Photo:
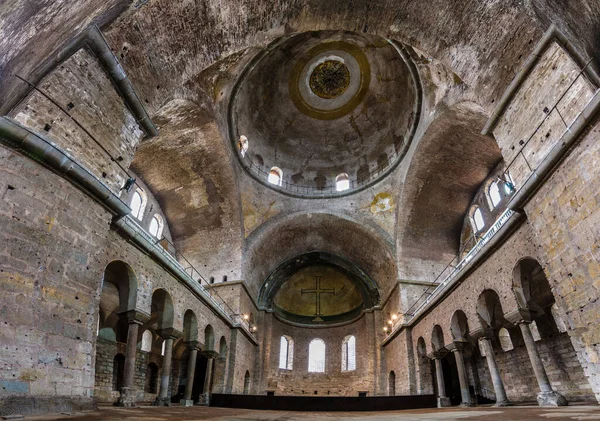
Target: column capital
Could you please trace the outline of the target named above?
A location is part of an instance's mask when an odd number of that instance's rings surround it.
[[[200,342],[196,340],[192,341],[188,341],[184,342],[184,343],[189,350],[200,350]]]
[[[220,353],[216,351],[212,350],[203,350],[199,353],[209,359],[218,358],[220,355]]]
[[[133,323],[141,325],[148,321],[150,319],[150,315],[139,310],[131,310],[122,312],[117,315],[122,318],[126,320],[129,324]]]
[[[522,309],[520,308],[513,311],[509,312],[504,315],[504,318],[510,322],[516,325],[524,323],[530,323],[533,321],[533,317],[532,312],[528,309]]]
[[[484,339],[493,337],[493,331],[491,328],[487,327],[481,327],[474,330],[470,331],[470,337],[476,340]]]
[[[443,356],[446,356],[448,352],[448,351],[444,349],[442,350],[434,351],[427,355],[430,359],[441,359],[445,357]]]
[[[156,332],[162,339],[171,339],[175,340],[181,336],[182,336],[182,333],[173,328],[165,328],[161,329],[157,329]]]
[[[454,341],[447,345],[445,345],[445,348],[452,352],[462,351],[466,349],[468,342],[458,341]]]

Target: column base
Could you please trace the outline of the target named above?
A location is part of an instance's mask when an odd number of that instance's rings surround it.
[[[165,406],[170,407],[171,405],[171,401],[170,397],[157,397],[153,403],[153,406]]]
[[[470,402],[461,402],[460,407],[475,407],[476,405],[477,404],[473,401],[468,401]]]
[[[511,402],[507,401],[500,401],[502,402],[497,402],[492,406],[495,407],[500,407],[513,406],[513,404]]]
[[[538,392],[537,399],[539,406],[568,406],[568,401],[564,396],[557,392],[553,391],[549,392]]]
[[[195,404],[194,401],[192,399],[181,399],[180,402],[180,406],[187,407],[195,406],[193,405]]]
[[[199,397],[198,405],[205,406],[209,406],[210,404],[210,394],[206,393],[205,394],[201,394]]]
[[[439,408],[446,407],[450,407],[451,405],[450,398],[446,397],[438,397],[437,400],[437,407]]]
[[[135,407],[135,392],[132,388],[126,387],[122,387],[120,392],[120,396],[118,400],[114,405],[120,407]]]

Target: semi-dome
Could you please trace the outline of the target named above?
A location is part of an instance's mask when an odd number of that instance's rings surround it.
[[[258,53],[243,71],[234,88],[229,109],[229,134],[239,160],[248,173],[261,183],[290,195],[308,197],[344,195],[367,187],[385,176],[402,158],[412,138],[419,114],[419,91],[414,66],[401,45],[374,35],[335,31],[318,31],[297,34],[280,39]]]

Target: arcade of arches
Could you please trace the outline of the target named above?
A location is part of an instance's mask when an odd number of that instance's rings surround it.
[[[397,396],[387,402],[434,407],[532,404],[548,406],[600,402],[600,88],[599,5],[596,0],[551,1],[436,0],[429,2],[283,0],[278,2],[82,0],[77,2],[9,0],[0,9],[0,416],[90,410],[100,404],[173,406],[212,405],[242,395],[326,397]]]

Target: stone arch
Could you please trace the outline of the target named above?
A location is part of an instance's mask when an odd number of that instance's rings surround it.
[[[151,304],[151,321],[155,330],[174,328],[174,309],[172,297],[165,289],[157,289],[153,292]]]
[[[388,392],[389,396],[395,396],[396,392],[396,376],[394,371],[393,370],[389,372],[388,381]]]
[[[417,369],[418,373],[417,378],[417,390],[419,394],[428,394],[433,393],[433,382],[431,368],[431,363],[427,355],[427,350],[425,341],[423,337],[419,337],[417,341]]]
[[[485,289],[479,296],[477,300],[476,309],[480,324],[484,330],[489,330],[496,331],[509,323],[504,318],[504,314],[498,293],[494,290],[490,289]]]
[[[401,194],[402,202],[408,205],[398,209],[398,230],[397,249],[401,260],[417,259],[438,262],[443,267],[447,261],[447,256],[459,254],[459,241],[465,216],[475,194],[490,173],[503,158],[494,137],[482,135],[478,128],[482,127],[488,119],[487,112],[479,105],[473,102],[462,102],[440,110],[427,127],[412,155],[404,181]],[[453,174],[451,180],[439,174]],[[434,245],[430,238],[437,238]]]
[[[204,334],[204,350],[207,351],[216,351],[215,348],[215,336],[214,329],[210,324],[205,327]]]
[[[118,293],[118,307],[116,310],[118,313],[135,310],[138,284],[136,275],[132,268],[126,263],[120,260],[116,260],[109,263],[106,267],[103,276],[102,284],[103,294],[106,287],[109,288],[109,284],[115,287]]]
[[[431,340],[432,349],[434,352],[443,350],[445,345],[443,329],[442,330],[441,326],[436,324],[432,329]]]
[[[272,218],[258,227],[248,236],[244,251],[248,255],[243,264],[242,275],[248,282],[249,289],[257,293],[269,275],[281,265],[297,256],[313,253],[326,253],[333,256],[343,256],[345,260],[350,261],[375,280],[379,289],[391,288],[397,277],[398,272],[393,250],[392,239],[382,228],[375,226],[372,221],[351,218],[337,213],[315,211],[317,212],[297,212]],[[366,254],[363,250],[370,250]]]
[[[453,314],[451,318],[450,329],[452,336],[453,341],[459,341],[464,342],[468,340],[469,332],[468,320],[466,315],[464,311],[460,310],[456,310]]]
[[[526,257],[518,261],[513,271],[513,281],[512,288],[518,304],[520,308],[538,311],[546,307],[550,307],[554,304],[554,300],[549,283],[542,266],[536,259],[530,257]]]
[[[198,323],[197,318],[194,312],[190,308],[184,313],[183,332],[183,342],[198,341]]]

